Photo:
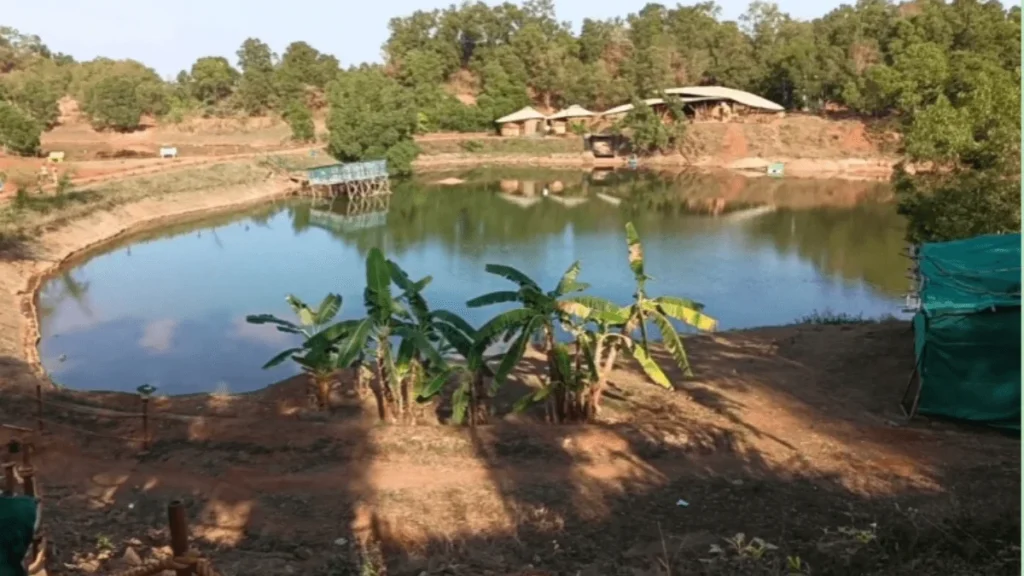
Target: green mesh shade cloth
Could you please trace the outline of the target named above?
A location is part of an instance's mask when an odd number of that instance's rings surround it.
[[[26,576],[26,572],[23,562],[33,540],[37,517],[37,504],[35,499],[23,496],[0,497],[0,576]]]
[[[997,427],[1019,430],[1021,415],[1021,238],[1020,234],[983,236],[950,242],[923,244],[918,255],[919,269],[923,282],[920,292],[921,306],[914,319],[915,351],[920,383],[918,413],[946,417]]]

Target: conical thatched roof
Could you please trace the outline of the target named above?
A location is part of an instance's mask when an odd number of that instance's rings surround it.
[[[578,105],[574,104],[554,114],[549,117],[550,120],[555,120],[575,118],[588,117],[594,116],[594,113]]]
[[[521,122],[531,120],[541,120],[545,119],[545,116],[530,106],[527,106],[518,111],[497,119],[495,123],[502,124],[516,122]]]

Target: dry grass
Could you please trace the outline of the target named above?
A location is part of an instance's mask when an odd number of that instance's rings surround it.
[[[247,161],[210,165],[141,177],[124,179],[85,189],[72,190],[61,193],[48,192],[20,194],[0,209],[0,238],[13,238],[21,236],[99,211],[107,210],[147,198],[159,198],[189,192],[254,183],[266,180],[269,172],[293,169],[302,166],[302,159]]]
[[[454,154],[495,155],[522,155],[541,156],[553,154],[565,154],[580,153],[584,151],[581,137],[569,136],[564,138],[556,137],[534,138],[492,138],[437,140],[423,140],[418,142],[423,155]]]

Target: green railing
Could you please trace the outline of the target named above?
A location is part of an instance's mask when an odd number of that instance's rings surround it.
[[[329,185],[382,178],[387,176],[387,165],[385,160],[371,161],[328,165],[307,169],[308,184],[315,185]]]

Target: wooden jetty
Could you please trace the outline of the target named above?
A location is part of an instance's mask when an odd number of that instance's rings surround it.
[[[375,160],[362,162],[330,164],[307,169],[304,188],[315,198],[327,198],[346,197],[350,199],[365,199],[391,195],[391,191],[386,160]]]

